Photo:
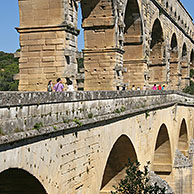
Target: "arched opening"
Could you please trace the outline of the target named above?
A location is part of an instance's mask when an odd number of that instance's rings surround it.
[[[114,0],[107,1],[101,0],[81,0],[81,6],[82,10],[83,20],[82,26],[84,30],[85,45],[84,54],[85,77],[84,84],[84,90],[116,90],[118,86],[118,79],[120,75],[115,73],[116,64],[122,64],[122,54],[117,46],[116,35],[116,31],[117,31],[115,23],[116,15],[118,13],[114,9]]]
[[[101,186],[100,194],[109,193],[110,193],[111,190],[113,190],[113,185],[117,185],[122,178],[124,177],[125,173],[125,166],[128,162],[128,158],[130,158],[132,160],[137,160],[136,152],[132,143],[128,137],[124,135],[122,135],[116,142],[113,147],[110,153],[105,169]]]
[[[153,171],[157,174],[162,178],[167,181],[169,181],[169,179],[172,169],[172,163],[171,150],[169,137],[168,133],[167,128],[163,123],[159,131],[156,142],[154,155],[153,166]]]
[[[187,47],[185,43],[184,44],[182,50],[182,59],[183,59],[187,57]]]
[[[193,84],[194,80],[194,50],[192,49],[190,56],[190,85]]]
[[[84,59],[82,51],[84,48],[84,32],[82,26],[82,17],[83,19],[82,15],[81,4],[79,1],[78,6],[77,28],[81,31],[80,32],[78,36],[78,42],[77,40],[78,44],[77,46],[78,50],[78,54],[79,53],[77,57],[77,69],[78,75],[76,80],[77,90],[79,91],[83,91],[84,89]],[[75,4],[75,1],[74,2]]]
[[[164,44],[163,31],[160,21],[157,19],[156,19],[153,26],[152,31],[151,37],[150,52],[150,62],[148,66],[149,70],[149,77],[148,79],[150,84],[155,84],[153,83],[160,84],[164,84],[166,81],[166,75],[167,77],[166,69],[166,65],[164,61],[164,54],[165,56],[164,48]]]
[[[123,56],[123,61],[125,69],[126,67],[126,72],[123,73],[124,82],[130,89],[133,84],[137,87],[143,87],[145,81],[144,76],[144,64],[142,58],[143,60],[143,48],[142,27],[142,21],[137,0],[128,0],[126,7],[124,21],[125,26],[124,31],[124,48],[125,52]]]
[[[82,20],[83,18],[82,13],[81,4],[79,1],[78,6],[78,21],[77,26],[80,31],[79,35],[78,36],[78,51],[82,51],[80,50],[84,49],[84,32],[82,26]]]
[[[185,89],[184,88],[189,85],[189,69],[188,58],[187,47],[185,43],[183,44],[182,53],[181,68],[181,89]]]
[[[180,84],[179,78],[180,72],[179,73],[178,52],[178,45],[177,41],[176,34],[174,33],[171,40],[171,44],[170,59],[170,84],[169,82],[170,89],[178,89],[178,88]]]
[[[22,169],[11,168],[11,169],[6,170],[1,173],[0,174],[0,194],[36,194],[34,193],[41,194],[47,194],[47,193],[39,181],[32,175],[26,171]]]
[[[184,118],[181,124],[179,137],[178,144],[178,149],[186,156],[188,156],[188,151],[189,147],[188,140],[187,128],[186,123]]]

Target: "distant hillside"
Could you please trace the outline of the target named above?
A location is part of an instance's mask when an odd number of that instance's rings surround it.
[[[14,80],[13,77],[13,76],[19,72],[19,63],[17,58],[14,58],[14,54],[12,53],[5,53],[2,51],[0,51],[0,91],[14,91],[18,90],[18,81]]]

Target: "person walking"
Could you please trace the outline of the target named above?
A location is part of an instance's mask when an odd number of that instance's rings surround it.
[[[143,90],[147,90],[147,88],[145,84],[143,87]]]
[[[132,85],[132,90],[135,91],[136,90],[135,85]]]
[[[48,92],[52,92],[53,91],[53,87],[52,80],[49,80],[48,84],[47,89]]]
[[[165,90],[165,85],[163,85],[161,89],[164,90]]]
[[[154,87],[153,85],[152,90],[157,90],[156,84],[154,84]]]
[[[67,91],[74,91],[74,88],[73,83],[70,79],[70,78],[67,77],[66,80],[67,87]]]
[[[67,85],[67,91],[74,91],[73,82],[72,83],[71,79]]]
[[[56,83],[53,89],[55,92],[60,92],[64,91],[64,84],[63,86],[61,78],[58,78],[57,81],[57,85]]]

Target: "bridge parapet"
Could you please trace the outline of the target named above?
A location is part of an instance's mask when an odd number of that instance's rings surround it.
[[[0,132],[1,136],[0,143],[2,144],[8,142],[32,137],[63,130],[67,130],[107,121],[110,120],[119,119],[125,117],[133,116],[139,113],[145,113],[145,119],[148,114],[149,116],[149,111],[163,107],[168,107],[177,103],[191,106],[194,105],[194,98],[191,96],[180,92],[170,91],[107,91],[93,91],[88,92],[68,92],[58,93],[36,92],[0,92]]]

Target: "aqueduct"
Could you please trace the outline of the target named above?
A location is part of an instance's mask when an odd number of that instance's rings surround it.
[[[84,57],[85,73],[84,90],[114,90],[112,91],[99,91],[51,93],[43,92],[0,92],[0,194],[8,193],[75,194],[109,194],[113,187],[124,174],[125,164],[129,158],[139,160],[143,166],[147,161],[151,162],[150,168],[155,174],[160,184],[168,186],[170,194],[173,190],[177,194],[191,194],[194,189],[193,155],[194,151],[194,120],[193,97],[180,92],[164,91],[113,91],[125,86],[129,88],[133,84],[140,87],[144,85],[165,84],[170,89],[180,90],[189,84],[189,70],[194,67],[193,39],[194,33],[192,19],[179,0],[91,0],[81,0],[85,41]],[[72,0],[18,0],[20,11],[20,27],[16,29],[20,34],[21,51],[20,56],[20,80],[19,89],[23,91],[44,91],[48,80],[60,77],[73,79],[75,86],[79,81],[79,72],[77,68],[77,37],[79,33],[77,26],[78,1]]]
[[[0,127],[1,131],[0,142],[0,193],[17,193],[24,194],[28,193],[55,194],[110,194],[110,192],[124,174],[125,168],[128,158],[132,160],[137,159],[142,165],[149,161],[151,162],[150,170],[154,171],[157,177],[152,180],[159,180],[159,184],[165,185],[169,184],[172,190],[177,194],[191,194],[194,188],[194,183],[193,179],[194,173],[193,169],[194,139],[194,118],[193,97],[182,93],[167,91],[163,92],[151,91],[139,91],[134,92],[122,91],[80,92],[49,93],[31,92],[22,93],[0,92]]]
[[[82,26],[84,30],[85,41],[84,58],[85,73],[84,90],[118,90],[125,86],[130,89],[133,84],[142,88],[143,85],[164,84],[170,89],[181,89],[189,84],[189,71],[193,66],[194,57],[193,53],[194,45],[193,47],[194,28],[191,17],[187,11],[179,0],[113,0],[109,1],[99,0],[80,0],[83,18]],[[77,26],[78,1],[74,0],[57,0],[53,1],[47,0],[19,0],[20,16],[20,27],[17,29],[20,34],[20,43],[21,47],[20,60],[20,79],[19,90],[26,91],[44,91],[48,80],[54,80],[58,77],[68,77],[74,80],[74,85],[77,86],[80,80],[79,71],[77,65],[77,37],[79,33]]]

